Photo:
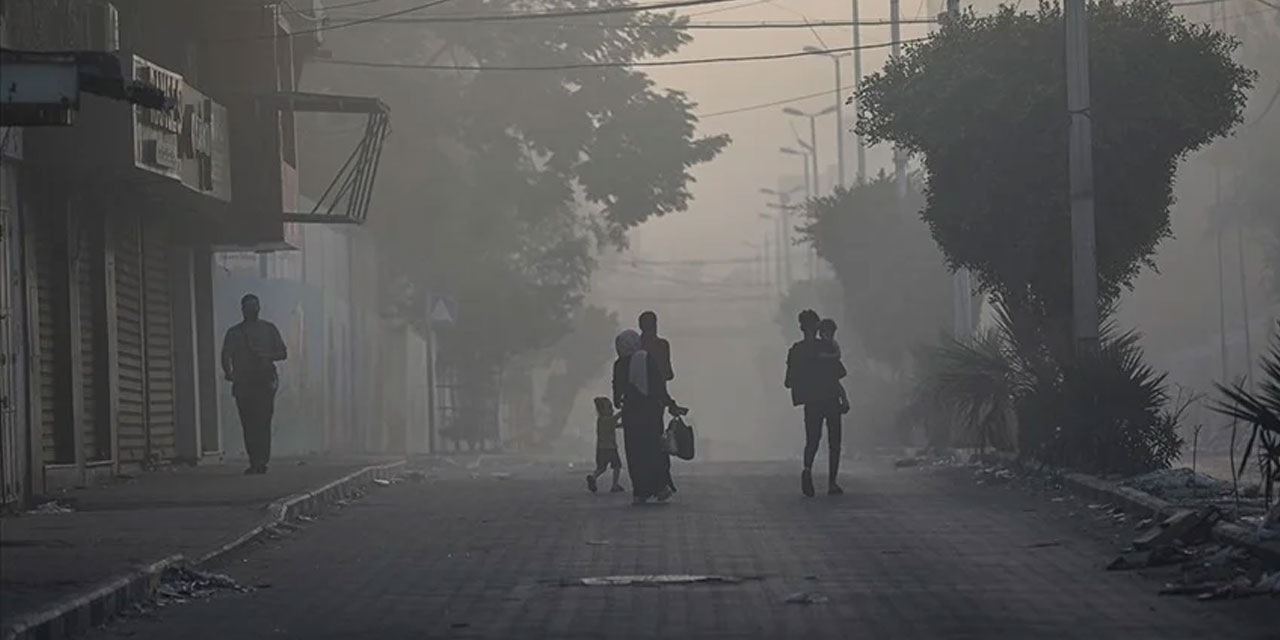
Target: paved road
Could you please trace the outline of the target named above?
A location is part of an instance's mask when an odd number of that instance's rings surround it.
[[[1152,579],[1100,570],[1115,548],[1060,505],[1016,489],[979,487],[963,472],[854,469],[843,497],[802,499],[789,465],[680,465],[680,494],[671,505],[633,508],[623,496],[586,495],[579,473],[530,465],[498,478],[486,471],[385,488],[281,542],[255,549],[226,569],[237,579],[270,587],[162,609],[153,619],[132,619],[98,634],[100,638],[388,638],[724,638],[1013,639],[1280,638],[1280,610],[1273,601],[1210,603],[1159,597]],[[668,586],[572,586],[573,578],[620,574],[716,574],[745,578],[741,583]],[[785,602],[796,592],[815,592],[829,601],[808,605]]]

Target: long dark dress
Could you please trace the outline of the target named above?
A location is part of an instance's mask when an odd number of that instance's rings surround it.
[[[667,486],[674,492],[675,486],[670,474],[670,460],[662,445],[663,412],[669,403],[665,378],[658,362],[650,353],[648,359],[649,394],[644,396],[629,378],[629,356],[616,359],[613,369],[613,391],[615,404],[620,408],[628,468],[635,498],[651,498]]]

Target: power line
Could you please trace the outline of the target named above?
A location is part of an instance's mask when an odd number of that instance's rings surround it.
[[[638,24],[634,23],[620,24],[596,23],[559,23],[552,25],[560,28],[670,31],[693,30],[732,30],[777,29],[844,28],[856,26],[890,26],[893,22],[888,19],[874,19],[870,20],[850,21],[833,20],[810,22],[715,22],[672,24]],[[443,20],[435,18],[396,18],[396,19],[379,20],[379,24],[428,24],[442,22],[470,22],[466,20]],[[938,20],[930,18],[901,19],[900,24],[935,24]]]
[[[665,60],[622,62],[590,62],[554,65],[503,66],[485,65],[443,65],[385,62],[336,59],[317,60],[317,62],[334,65],[375,68],[435,70],[448,71],[551,71],[596,68],[631,67],[664,67],[722,63],[761,61],[789,59],[861,50],[884,48],[892,46],[891,42],[886,42],[853,47],[846,47],[783,53],[680,60]],[[901,41],[905,44],[924,41],[927,37]]]
[[[567,11],[557,11],[514,13],[472,14],[467,15],[451,14],[420,18],[392,20],[402,14],[370,16],[363,19],[368,22],[391,23],[397,22],[410,23],[454,23],[463,22],[468,23],[537,20],[555,18],[567,18],[639,12],[718,4],[735,0],[666,0],[661,2],[642,4],[592,8]]]
[[[697,16],[706,15],[737,10],[768,3],[772,0],[754,0],[738,6],[724,7],[687,14],[692,17]]]
[[[697,115],[700,120],[722,116],[754,111],[767,108],[779,106],[801,101],[825,96],[829,97],[833,91],[829,89],[818,92],[753,105]],[[843,86],[838,89],[842,92],[852,89],[850,86]]]
[[[333,31],[354,26],[376,22],[385,19],[405,15],[451,2],[453,0],[434,0],[408,8],[389,12],[367,18],[354,20],[331,25],[327,25],[311,29],[292,32],[290,36],[294,36]],[[275,39],[275,34],[267,35],[257,35],[253,36],[227,39],[216,41],[220,43],[228,43]]]

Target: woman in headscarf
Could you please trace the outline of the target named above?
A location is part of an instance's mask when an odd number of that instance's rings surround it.
[[[625,330],[616,337],[615,345],[618,356],[613,368],[613,392],[615,405],[620,407],[628,470],[632,481],[634,504],[642,504],[652,497],[661,501],[669,499],[676,489],[670,475],[670,461],[662,443],[664,409],[678,410],[678,406],[668,394],[662,369],[655,356],[642,349],[640,335],[632,330]]]

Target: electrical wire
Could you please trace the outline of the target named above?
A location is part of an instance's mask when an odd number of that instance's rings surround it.
[[[640,12],[717,4],[735,1],[733,0],[664,0],[663,2],[583,9],[568,11],[555,11],[516,13],[474,14],[451,14],[420,18],[398,20],[394,22],[413,23],[474,23],[537,20],[553,18],[567,18]],[[405,11],[377,16],[368,16],[362,19],[366,23],[370,22],[375,23],[392,22],[392,19],[411,11]]]
[[[741,30],[776,29],[845,28],[857,26],[872,27],[893,25],[890,19],[870,19],[872,20],[848,21],[835,20],[812,22],[717,22],[674,24],[633,24],[581,23],[557,23],[553,26],[560,28],[671,31],[694,30]],[[379,24],[428,24],[442,21],[433,18],[397,18],[379,21]],[[936,24],[938,20],[929,18],[902,19],[899,24]]]
[[[784,105],[825,96],[829,97],[833,91],[828,89],[822,91],[753,105],[696,115],[699,120],[748,112]],[[841,86],[840,92],[851,90],[854,87],[848,86]]]
[[[290,33],[290,37],[318,33],[326,33],[354,26],[373,23],[383,19],[391,18],[412,13],[448,3],[454,0],[432,0],[425,3],[404,9],[394,11],[363,19],[359,19]],[[219,43],[232,43],[262,40],[273,40],[277,36],[273,33],[269,35],[259,35],[236,38],[231,38],[215,41]]]
[[[318,60],[317,62],[331,65],[373,68],[461,71],[551,71],[599,68],[664,67],[724,63],[778,60],[808,57],[859,50],[886,48],[892,46],[891,41],[853,47],[844,47],[818,50],[770,54],[677,60],[665,60],[622,62],[590,62],[555,65],[501,66],[491,65],[441,65],[333,59]],[[927,37],[900,41],[904,44],[925,41]]]
[[[772,0],[754,0],[752,1],[738,6],[724,7],[687,14],[691,17],[706,15],[743,9],[768,3]]]

